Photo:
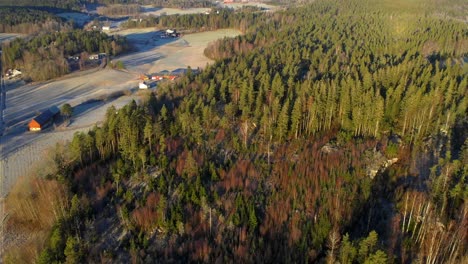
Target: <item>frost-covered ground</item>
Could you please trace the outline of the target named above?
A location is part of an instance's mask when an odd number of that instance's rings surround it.
[[[239,9],[245,6],[254,6],[259,7],[266,11],[275,11],[281,7],[257,2],[247,2],[245,3],[229,3],[223,4],[225,3],[220,3],[218,4],[222,7],[232,8],[235,9]]]
[[[165,15],[170,15],[181,14],[179,15],[188,14],[201,14],[207,12],[208,12],[212,9],[210,8],[192,8],[184,9],[172,8],[168,8],[154,7],[150,5],[146,5],[148,6],[142,6],[142,11],[140,15],[152,15],[156,16]]]
[[[132,71],[138,73],[152,73],[164,70],[174,70],[178,68],[185,68],[189,66],[193,68],[203,67],[212,62],[212,60],[204,56],[204,50],[209,43],[218,39],[226,37],[234,37],[240,35],[240,31],[232,29],[225,29],[184,35],[176,39],[161,39],[157,33],[157,29],[147,28],[145,29],[131,29],[118,32],[116,34],[124,35],[130,40],[135,43],[140,52],[133,54],[125,55],[116,59],[122,61],[127,68]]]

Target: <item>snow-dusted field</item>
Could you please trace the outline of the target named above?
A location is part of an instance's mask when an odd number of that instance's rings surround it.
[[[244,3],[231,3],[223,4],[225,3],[220,3],[218,4],[222,7],[232,8],[235,9],[239,9],[245,6],[254,6],[259,7],[265,10],[266,11],[275,11],[279,9],[281,7],[263,3],[255,2],[248,2]]]
[[[181,14],[179,15],[188,14],[200,14],[211,11],[211,8],[192,8],[186,9],[170,8],[166,8],[154,7],[150,5],[148,6],[142,6],[142,11],[139,15],[152,15],[156,16],[165,15],[170,15]]]
[[[91,70],[84,72],[80,72],[51,81],[39,83],[33,83],[25,85],[16,85],[12,84],[7,86],[7,98],[5,115],[5,119],[7,127],[6,134],[22,130],[26,130],[28,121],[37,114],[53,106],[59,107],[65,103],[69,103],[73,106],[77,105],[92,99],[99,99],[116,92],[128,90],[137,86],[137,76],[126,72],[119,71],[108,69],[102,70]]]
[[[197,33],[185,35],[176,39],[162,39],[156,36],[157,30],[150,28],[145,29],[133,29],[121,31],[116,33],[125,36],[137,44],[137,46],[141,51],[135,54],[125,55],[115,60],[121,60],[128,69],[135,72],[144,73],[151,73],[166,70],[170,71],[179,68],[185,68],[189,66],[192,68],[204,67],[208,63],[213,62],[204,55],[204,50],[209,43],[215,40],[226,37],[234,37],[240,35],[240,31],[232,29],[227,29]]]

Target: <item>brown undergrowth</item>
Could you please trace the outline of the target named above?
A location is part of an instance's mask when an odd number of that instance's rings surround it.
[[[67,192],[64,185],[55,180],[47,180],[34,175],[27,177],[23,177],[18,180],[7,197],[5,202],[5,206],[7,214],[6,231],[6,235],[5,239],[6,245],[4,259],[4,263],[32,263],[36,260],[43,248],[53,226],[57,221],[65,215],[68,204]]]

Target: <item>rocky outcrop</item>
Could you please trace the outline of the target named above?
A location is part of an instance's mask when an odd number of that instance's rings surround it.
[[[398,161],[398,158],[393,158],[385,161],[379,165],[380,164],[374,164],[373,168],[369,168],[367,171],[367,176],[368,176],[372,179],[379,173],[384,171],[384,170]]]
[[[376,148],[370,149],[365,152],[364,157],[364,161],[366,165],[366,175],[372,179],[379,173],[383,172],[384,170],[398,161],[398,158],[394,158],[388,159],[381,151],[378,146]],[[340,146],[337,145],[331,142],[330,142],[321,147],[320,152],[328,154],[336,152],[340,150]],[[392,137],[394,138],[389,139],[392,143],[397,145],[401,144],[401,139],[397,136]]]
[[[324,153],[328,153],[326,154],[338,151],[340,149],[337,146],[330,143],[328,143],[324,145],[321,149],[321,151]]]
[[[366,175],[372,179],[379,173],[384,171],[384,170],[398,161],[398,158],[387,159],[381,152],[374,149],[373,150],[369,150],[366,154],[366,164],[368,164],[366,170]]]

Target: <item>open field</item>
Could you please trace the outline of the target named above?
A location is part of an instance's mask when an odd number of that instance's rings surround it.
[[[152,15],[156,16],[165,15],[174,15],[178,14],[182,15],[187,14],[200,14],[211,11],[211,8],[189,8],[187,9],[169,8],[154,7],[150,5],[148,6],[142,6],[142,11],[139,15]]]
[[[189,66],[192,68],[204,67],[208,63],[213,62],[203,54],[204,50],[209,43],[215,40],[226,37],[234,37],[242,33],[240,31],[232,29],[226,29],[185,35],[176,39],[162,39],[158,37],[157,30],[149,27],[144,29],[131,29],[118,32],[116,33],[125,36],[132,42],[135,43],[140,52],[122,56],[115,59],[122,61],[128,70],[140,73],[151,73],[166,70],[170,71],[179,68],[185,68]]]
[[[0,45],[3,42],[12,40],[18,37],[24,36],[22,34],[10,33],[0,33]]]
[[[226,7],[235,9],[239,9],[245,6],[254,6],[259,7],[265,10],[266,11],[275,11],[281,7],[277,6],[271,5],[265,3],[253,2],[248,2],[244,3],[228,3],[226,4],[222,3],[218,4],[222,7]]]
[[[27,122],[38,113],[43,111],[52,106],[60,106],[66,102],[74,106],[92,99],[100,98],[116,92],[127,90],[136,86],[137,84],[136,76],[126,72],[106,69],[104,70],[93,70],[75,73],[52,81],[40,83],[33,83],[25,85],[12,84],[7,86],[7,102],[5,114],[5,120],[8,128],[6,134],[26,129]]]
[[[280,6],[276,6],[263,3],[252,2],[248,2],[246,3],[228,3],[230,4],[219,3],[220,8],[221,7],[225,7],[235,9],[239,9],[245,6],[254,6],[259,7],[266,11],[275,11],[281,8]]]
[[[141,100],[139,93],[128,92],[137,88],[139,74],[167,70],[172,70],[183,67],[191,66],[192,68],[203,67],[212,61],[203,55],[203,51],[208,43],[220,38],[237,36],[241,33],[236,30],[220,30],[186,35],[177,39],[168,39],[154,38],[157,31],[153,28],[125,30],[118,33],[127,36],[138,50],[132,53],[113,59],[123,61],[128,70],[122,71],[107,69],[94,69],[82,72],[77,72],[49,82],[25,84],[20,81],[8,81],[5,120],[7,127],[4,136],[0,137],[0,197],[5,196],[18,178],[29,173],[34,164],[42,160],[48,148],[52,147],[58,142],[70,140],[75,132],[86,130],[103,120],[108,107],[113,105],[117,108],[123,107],[132,100]],[[27,125],[32,117],[54,105],[59,107],[67,102],[76,108],[70,126],[47,129],[40,133],[34,133],[27,131]],[[128,95],[121,96],[122,92]]]

